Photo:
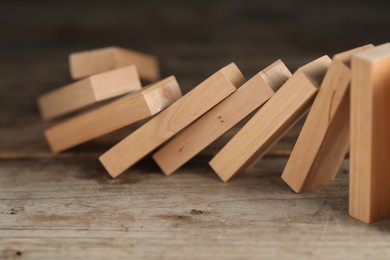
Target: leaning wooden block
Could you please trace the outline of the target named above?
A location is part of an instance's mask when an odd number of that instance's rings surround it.
[[[130,92],[142,90],[142,88],[137,71],[136,66],[130,66],[107,72],[95,75],[85,79],[76,82],[61,88],[54,90],[43,95],[38,98],[38,103],[40,108],[41,116],[47,120],[62,116],[97,102],[122,95]]]
[[[117,47],[108,47],[104,48],[72,53],[69,57],[71,75],[73,79],[78,79],[95,74],[112,70],[118,68],[130,65],[134,65],[137,67],[140,78],[151,82],[159,79],[160,77],[159,64],[157,58],[151,55],[133,51]]]
[[[282,179],[296,192],[301,192],[313,189],[328,182],[336,177],[337,172],[349,148],[349,108],[350,60],[352,55],[373,47],[373,45],[368,45],[335,55],[323,81],[295,145],[282,175]]]
[[[221,179],[226,182],[236,174],[251,164],[255,160],[262,157],[298,120],[309,108],[312,103],[330,62],[329,56],[324,56],[298,69],[293,75],[244,126],[214,157],[209,164]]]
[[[104,106],[75,117],[46,130],[45,133],[46,138],[53,152],[57,153],[94,139],[103,135],[151,116],[159,112],[181,97],[181,91],[175,77],[171,76],[147,87],[139,93],[127,95]]]
[[[254,76],[235,92],[209,111],[195,122],[181,132],[166,144],[157,152],[153,156],[154,159],[165,174],[170,175],[197,154],[229,130],[256,109],[263,105],[286,80],[292,75],[283,62],[279,60]]]
[[[150,153],[174,135],[183,129],[235,91],[245,80],[242,74],[235,64],[231,64],[218,71],[169,107],[120,142],[100,157],[102,163],[112,177],[118,176],[141,159]]]
[[[390,162],[389,158],[390,150],[390,119],[389,115],[390,107],[390,43],[388,43],[352,56],[351,104],[351,137],[350,160],[350,178],[349,211],[350,215],[364,222],[373,222],[382,218],[390,215]]]

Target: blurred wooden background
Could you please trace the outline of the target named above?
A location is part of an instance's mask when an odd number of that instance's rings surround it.
[[[127,128],[60,155],[52,155],[43,137],[42,131],[51,124],[40,122],[35,98],[42,93],[70,82],[67,58],[70,52],[114,45],[151,53],[161,58],[163,76],[175,74],[185,93],[225,64],[235,61],[248,78],[280,57],[292,70],[324,54],[330,55],[368,43],[379,44],[389,41],[390,15],[390,1],[290,1],[284,0],[254,1],[156,1],[5,1],[0,2],[0,198],[0,258],[53,256],[94,257],[112,256],[167,257],[251,257],[280,255],[284,257],[358,257],[390,253],[389,219],[367,227],[347,216],[348,185],[348,169],[346,161],[339,177],[331,184],[316,191],[299,195],[293,194],[279,177],[299,129],[299,124],[273,150],[259,168],[234,179],[230,184],[220,184],[207,165],[207,161],[235,130],[208,149],[178,173],[166,179],[150,159],[146,159],[119,179],[110,181],[96,157],[129,132]]]

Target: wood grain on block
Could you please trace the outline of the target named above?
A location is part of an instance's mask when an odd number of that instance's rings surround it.
[[[44,94],[38,98],[38,103],[42,118],[48,120],[65,115],[97,102],[122,95],[130,92],[142,90],[141,83],[135,66],[131,65],[126,67],[95,75]]]
[[[165,110],[139,128],[108,151],[101,156],[100,160],[111,176],[116,177],[130,167],[157,148],[162,144],[194,121],[235,91],[245,80],[242,74],[235,64],[233,63],[218,71],[170,106]]]
[[[283,62],[279,60],[257,74],[249,80],[236,91],[213,108],[192,124],[177,135],[152,156],[155,161],[166,175],[170,175],[192,158],[238,123],[252,112],[263,104],[273,95],[276,90],[280,88],[291,75],[290,72]]]
[[[349,211],[350,215],[365,222],[372,222],[390,215],[390,162],[389,158],[390,150],[390,119],[389,115],[390,107],[390,43],[388,43],[352,56],[351,104],[351,137],[350,160],[350,178]]]
[[[298,120],[309,108],[312,103],[328,67],[330,63],[330,57],[324,56],[298,69],[293,75],[268,101],[211,160],[210,165],[221,179],[226,182],[236,174],[244,169],[256,160],[262,157]]]
[[[367,45],[335,55],[318,92],[285,168],[282,175],[282,179],[296,192],[301,192],[313,189],[334,179],[340,166],[344,159],[349,147],[349,108],[350,62],[352,55],[373,47],[373,45]]]
[[[149,81],[157,81],[160,77],[160,73],[159,64],[157,58],[151,55],[133,51],[117,47],[107,47],[105,48],[97,49],[73,53],[69,56],[71,75],[73,79],[78,79],[95,74],[112,70],[118,68],[130,65],[134,65],[136,66],[141,79]]]
[[[130,94],[116,100],[104,106],[85,113],[70,119],[55,126],[45,131],[45,135],[52,151],[57,153],[94,139],[103,135],[151,116],[159,112],[181,97],[181,90],[175,78],[172,76],[146,87],[142,92],[134,94]]]

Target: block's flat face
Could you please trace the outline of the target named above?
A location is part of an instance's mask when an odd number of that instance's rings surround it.
[[[71,112],[92,104],[96,102],[96,98],[93,92],[93,89],[89,79],[84,79],[52,91],[42,95],[38,99],[38,104],[41,116],[45,120],[50,120],[67,114]]]
[[[135,66],[131,65],[126,67],[95,75],[44,94],[38,98],[38,103],[42,117],[47,120],[59,117],[75,111],[102,100],[104,100],[122,95],[128,93],[141,90],[142,88],[140,80]]]
[[[274,93],[274,89],[276,90],[288,80],[291,74],[282,61],[277,61],[262,71],[257,74],[240,87],[232,94],[193,123],[178,134],[153,155],[153,158],[166,175],[170,175],[176,170],[229,130],[256,109],[266,102]]]
[[[341,53],[335,56],[326,74],[305,122],[282,175],[282,179],[296,192],[301,192],[315,188],[332,180],[336,176],[337,171],[345,156],[349,147],[349,95],[350,73],[349,65],[352,55],[373,47],[372,45],[365,46]]]
[[[230,64],[214,74],[173,104],[120,142],[100,157],[100,160],[111,176],[116,177],[144,157],[150,153],[163,143],[197,119],[232,93],[244,82],[244,78],[242,74],[235,64]]]
[[[111,71],[105,72],[99,74],[93,75],[89,77],[94,94],[97,101],[104,100],[122,95],[131,92],[138,91],[142,89],[142,87],[139,80],[139,76],[136,67],[133,65],[120,68]]]
[[[324,56],[300,68],[270,99],[248,122],[215,156],[210,162],[210,165],[222,180],[226,182],[236,174],[245,168],[258,158],[262,157],[295,123],[309,108],[313,100],[324,75],[329,65],[330,61],[329,57]]]
[[[122,48],[116,47],[107,47],[105,48],[97,49],[73,53],[69,56],[71,75],[73,79],[78,79],[122,67],[131,65],[135,65],[141,78],[148,81],[154,81],[160,78],[159,64],[157,58],[151,55]]]
[[[146,118],[155,114],[162,110],[181,97],[181,91],[175,77],[170,77],[153,84],[137,94],[130,94],[112,102],[104,106],[85,113],[58,124],[46,130],[45,133],[46,138],[53,152],[57,153],[68,149],[96,138],[108,133]]]
[[[351,137],[350,166],[350,215],[360,220],[367,222],[372,222],[390,215],[390,177],[389,173],[390,165],[390,161],[388,157],[390,153],[390,120],[388,114],[390,110],[390,44],[388,43],[355,55],[352,59],[351,106]]]

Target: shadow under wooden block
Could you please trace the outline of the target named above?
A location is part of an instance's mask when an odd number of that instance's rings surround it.
[[[136,66],[141,79],[151,82],[160,79],[160,73],[159,64],[157,58],[151,55],[118,47],[108,47],[104,48],[78,52],[70,54],[69,60],[72,79],[78,79],[95,74],[134,64]]]
[[[109,150],[100,157],[100,160],[111,176],[116,177],[147,155],[152,152],[162,144],[194,121],[235,91],[245,80],[241,72],[234,63],[233,63],[218,71],[178,100],[165,110],[149,121]]]
[[[98,74],[78,81],[42,95],[38,99],[38,103],[42,118],[48,120],[56,118],[86,107],[98,102],[122,95],[128,93],[141,90],[142,88],[140,80],[135,66],[131,65],[126,67]]]
[[[170,175],[179,168],[238,123],[247,116],[266,102],[291,76],[290,72],[283,62],[279,60],[257,74],[240,87],[236,91],[189,126],[177,135],[153,155],[153,158],[166,175]]]
[[[123,127],[134,123],[151,116],[159,112],[181,97],[181,90],[175,78],[172,76],[146,87],[146,88],[139,93],[127,95],[101,107],[77,116],[50,128],[45,131],[46,138],[53,152],[57,153],[86,142]]]
[[[362,221],[370,223],[390,215],[390,119],[389,115],[390,107],[390,42],[365,51],[353,56],[352,61],[351,100],[351,138],[350,161],[350,180],[349,211],[350,215]]]
[[[312,103],[328,67],[330,63],[330,57],[324,56],[298,69],[292,76],[269,100],[240,130],[211,160],[209,164],[221,179],[226,182],[255,161],[263,157],[266,152],[270,150],[275,143],[290,129],[309,108]]]
[[[301,192],[313,189],[334,179],[341,164],[349,148],[349,88],[351,75],[350,68],[350,60],[353,55],[373,47],[373,45],[367,45],[335,55],[322,83],[297,140],[282,175],[282,179],[296,192]]]

